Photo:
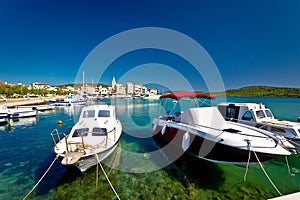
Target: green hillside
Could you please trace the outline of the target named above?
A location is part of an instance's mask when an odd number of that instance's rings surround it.
[[[300,88],[290,88],[280,87],[262,86],[251,86],[247,87],[244,87],[239,89],[235,89],[227,90],[226,93],[227,96],[262,96],[281,97],[300,97]],[[215,95],[222,95],[222,93],[215,93]]]

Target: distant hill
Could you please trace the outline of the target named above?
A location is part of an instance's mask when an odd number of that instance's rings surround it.
[[[226,96],[261,96],[280,97],[300,97],[300,88],[291,88],[281,87],[261,86],[251,86],[247,87],[244,87],[239,89],[235,89],[227,90],[226,92]],[[224,93],[213,93],[216,95],[224,95]]]

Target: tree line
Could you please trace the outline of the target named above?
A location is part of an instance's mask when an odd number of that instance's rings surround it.
[[[226,93],[227,96],[259,96],[278,97],[300,97],[300,88],[287,88],[281,87],[261,86],[250,86],[248,87],[241,88],[239,89],[227,90]]]
[[[46,94],[61,95],[66,95],[70,93],[69,91],[58,90],[56,91],[49,91],[46,89],[31,89],[29,90],[27,86],[23,86],[17,85],[15,86],[0,86],[0,94],[5,96],[9,98],[17,96],[26,96],[24,95],[31,96],[45,96]]]

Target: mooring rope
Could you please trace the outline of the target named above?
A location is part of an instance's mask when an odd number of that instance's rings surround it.
[[[117,198],[118,199],[120,200],[120,198],[113,186],[108,177],[100,161],[99,160],[98,156],[95,152],[95,156],[97,160],[97,161],[101,168],[107,180],[111,187]]]
[[[261,168],[268,179],[272,185],[278,193],[281,197],[282,195],[282,194],[275,185],[270,178],[267,173],[264,169],[255,151],[253,151],[254,154]]]
[[[250,147],[251,145],[249,141],[247,141],[249,153],[248,155],[248,159],[246,167],[246,170],[244,176],[244,182],[246,182],[246,177],[248,172],[250,161],[251,154]]]
[[[23,199],[23,200],[27,199],[34,190],[42,180],[52,167],[55,162],[58,158],[59,156],[57,155],[50,165],[46,171],[36,184],[34,186],[27,194]]]
[[[292,140],[286,140],[288,141],[295,146],[298,146],[299,149],[300,147],[300,145]],[[298,148],[297,150],[299,150]],[[297,148],[298,147],[296,147],[296,148]]]
[[[99,166],[97,162],[96,171],[96,188],[97,190],[98,182],[98,177],[99,171],[98,173],[99,169]]]
[[[293,176],[293,174],[292,174],[290,169],[288,160],[287,156],[285,156],[285,160],[288,168],[288,172],[290,176]]]

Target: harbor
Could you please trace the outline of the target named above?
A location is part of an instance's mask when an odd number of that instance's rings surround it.
[[[111,200],[235,200],[239,199],[278,200],[300,199],[300,81],[299,76],[300,56],[300,5],[298,0],[282,1],[177,1],[167,0],[137,1],[52,1],[18,0],[14,1],[0,1],[0,67],[0,199],[45,200],[84,199]]]

